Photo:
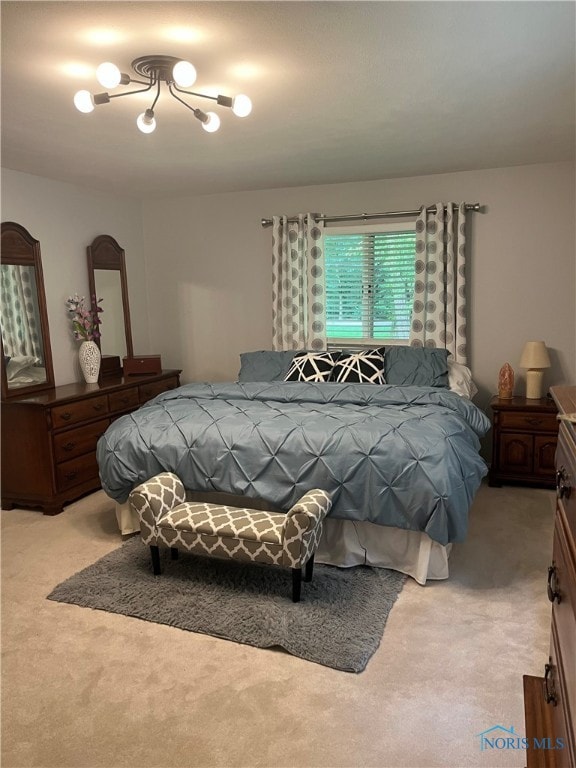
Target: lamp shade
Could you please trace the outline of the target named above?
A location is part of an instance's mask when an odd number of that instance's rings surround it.
[[[544,341],[530,341],[525,343],[519,364],[521,368],[530,369],[545,369],[551,366],[549,355]]]

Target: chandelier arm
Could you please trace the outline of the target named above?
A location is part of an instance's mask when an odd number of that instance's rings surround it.
[[[218,101],[219,97],[212,96],[205,94],[185,90],[180,88],[174,83],[170,85],[177,91],[184,94],[189,95],[195,96],[212,100]],[[175,94],[171,91],[172,95],[176,98]]]
[[[114,94],[108,94],[110,99],[143,92],[149,91],[153,86],[155,82],[151,82],[146,88],[134,90],[132,91]],[[139,82],[141,81],[136,81]]]
[[[218,104],[222,107],[231,107],[235,100],[230,96],[222,96],[222,94],[218,94],[218,96],[210,96],[206,93],[199,93],[196,91],[186,91],[182,88],[178,88],[175,82],[171,84],[178,93],[184,93],[188,96],[198,96],[202,99],[210,99]],[[175,95],[171,92],[173,97]]]
[[[191,106],[173,92],[171,83],[167,85],[172,96],[187,108],[195,114],[198,119],[202,119],[199,115],[205,116],[202,111]],[[206,122],[203,119],[202,122]]]
[[[160,95],[161,85],[161,81],[159,78],[157,81],[157,93],[155,98],[150,108],[151,111],[153,111],[156,104],[158,100]]]

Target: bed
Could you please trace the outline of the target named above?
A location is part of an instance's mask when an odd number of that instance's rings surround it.
[[[46,369],[41,364],[40,360],[34,356],[30,356],[18,355],[20,356],[5,357],[7,383],[10,389],[18,387],[22,387],[45,382],[46,380]]]
[[[194,498],[210,499],[214,494],[260,503],[277,510],[286,510],[307,490],[316,486],[331,492],[333,505],[317,555],[317,561],[346,567],[364,563],[403,571],[423,585],[428,579],[447,578],[450,546],[466,538],[470,506],[487,468],[479,454],[480,440],[491,424],[484,413],[472,402],[473,385],[467,368],[450,365],[446,351],[406,348],[381,349],[384,384],[318,378],[318,370],[310,380],[284,380],[296,360],[309,352],[244,353],[237,382],[187,384],[156,397],[140,409],[115,421],[100,439],[96,450],[103,489],[117,502],[119,523],[124,534],[139,528],[126,501],[132,488],[163,470],[174,471]]]

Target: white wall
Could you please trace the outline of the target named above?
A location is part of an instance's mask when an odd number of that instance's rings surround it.
[[[524,374],[517,366],[524,341],[544,339],[551,351],[553,367],[546,374],[545,385],[576,382],[576,328],[574,308],[576,289],[575,174],[574,163],[557,163],[411,178],[227,194],[144,202],[144,237],[148,278],[152,350],[161,351],[165,363],[183,368],[183,380],[230,380],[237,376],[241,351],[271,348],[271,230],[261,228],[260,220],[275,214],[309,211],[334,214],[414,209],[437,201],[476,201],[486,206],[486,213],[472,213],[469,268],[470,302],[470,365],[480,389],[477,401],[483,408],[497,388],[498,369],[508,360],[517,373],[516,393],[522,393]]]
[[[141,203],[136,200],[120,198],[44,178],[2,169],[2,221],[14,221],[25,227],[40,243],[56,386],[82,380],[77,361],[78,342],[72,338],[71,323],[65,311],[65,299],[76,292],[89,298],[87,263],[87,247],[98,234],[110,234],[125,250],[129,289],[129,300],[135,351],[143,353],[148,350],[148,322],[143,251]],[[101,319],[106,326],[106,306]]]
[[[261,228],[260,218],[308,210],[331,214],[413,209],[424,203],[452,200],[483,203],[488,212],[470,214],[470,364],[481,391],[476,402],[483,407],[496,389],[498,370],[507,360],[517,372],[517,392],[523,392],[523,372],[517,366],[524,341],[544,338],[551,351],[553,368],[546,373],[545,385],[576,382],[576,280],[575,175],[572,162],[421,177],[139,202],[8,170],[2,173],[2,221],[13,220],[25,226],[41,244],[56,381],[57,385],[81,379],[76,365],[77,345],[72,339],[63,301],[71,292],[88,293],[86,247],[96,235],[106,233],[118,239],[126,254],[135,353],[161,353],[165,367],[182,367],[184,380],[233,380],[238,372],[240,351],[271,348],[271,230]]]

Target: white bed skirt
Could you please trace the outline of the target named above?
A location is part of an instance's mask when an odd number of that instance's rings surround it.
[[[449,575],[448,561],[451,545],[443,546],[431,539],[424,533],[381,526],[368,522],[359,522],[336,519],[326,519],[324,526],[324,531],[315,558],[315,562],[344,567],[350,567],[363,564],[378,567],[389,568],[407,574],[423,586],[428,579],[435,580],[447,579]],[[139,518],[127,502],[123,504],[116,503],[116,515],[119,528],[122,535],[132,534],[139,531]]]
[[[434,541],[425,533],[377,525],[369,522],[359,522],[336,519],[325,519],[323,534],[315,558],[316,562],[346,567],[364,564],[396,570],[409,575],[422,585],[429,579],[436,580],[447,579],[449,575],[448,560],[451,544],[444,546]]]
[[[133,510],[128,502],[121,504],[117,502],[115,504],[115,509],[118,526],[122,535],[132,534],[140,531],[139,518],[137,512]]]

